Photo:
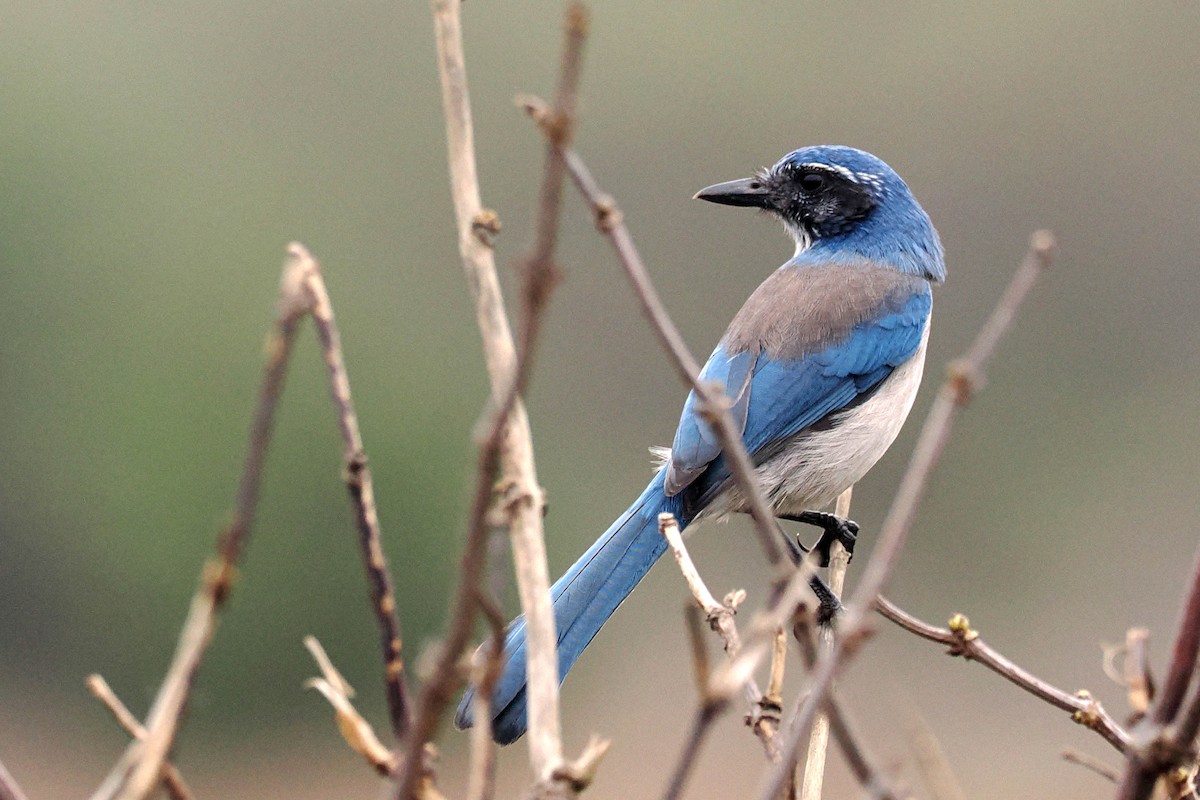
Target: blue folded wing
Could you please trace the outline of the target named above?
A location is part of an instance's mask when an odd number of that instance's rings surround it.
[[[917,352],[931,308],[931,295],[926,289],[878,317],[858,323],[845,338],[796,359],[775,358],[766,350],[727,353],[723,344],[717,347],[702,371],[702,379],[721,381],[730,399],[735,423],[741,427],[745,445],[751,455],[796,433],[854,402],[860,396],[871,391],[896,368]],[[705,472],[706,490],[723,484],[729,478],[719,444],[708,425],[697,415],[694,391],[686,402],[672,448],[666,488],[669,494],[677,493]]]

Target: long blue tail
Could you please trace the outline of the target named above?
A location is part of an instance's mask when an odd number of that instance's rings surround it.
[[[614,611],[648,572],[668,546],[658,531],[658,514],[668,511],[678,514],[678,499],[666,497],[663,491],[664,471],[660,470],[642,494],[551,588],[558,641],[559,677],[561,681],[579,656]],[[520,616],[509,625],[505,643],[505,666],[493,694],[493,736],[500,744],[509,744],[524,734],[527,724],[526,693],[526,640],[524,619]],[[462,698],[455,719],[456,727],[465,728],[472,724],[474,689]]]

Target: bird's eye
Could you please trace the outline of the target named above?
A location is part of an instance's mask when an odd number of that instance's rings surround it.
[[[826,179],[824,175],[814,172],[809,172],[800,176],[798,183],[800,187],[804,192],[811,193],[821,190],[826,185]]]

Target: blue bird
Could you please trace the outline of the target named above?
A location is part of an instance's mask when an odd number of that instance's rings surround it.
[[[858,526],[819,511],[862,478],[894,441],[914,401],[923,369],[931,308],[931,285],[946,278],[941,242],[928,216],[905,183],[885,162],[863,151],[843,146],[814,146],[796,150],[754,177],[708,186],[694,197],[720,204],[758,208],[777,216],[795,242],[795,254],[760,285],[739,311],[702,370],[702,380],[722,383],[767,499],[778,517],[814,524],[850,542]],[[672,512],[682,526],[747,510],[716,438],[697,413],[695,392],[686,400],[672,446],[646,490],[551,588],[557,629],[560,681],[602,626],[667,548],[656,523],[661,512]],[[526,644],[524,619],[518,618],[507,629],[504,670],[495,687],[492,708],[495,740],[506,745],[526,730]],[[454,721],[460,729],[472,725],[473,690],[466,692]]]

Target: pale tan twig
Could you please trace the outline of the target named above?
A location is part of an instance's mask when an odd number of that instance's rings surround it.
[[[353,402],[339,333],[330,299],[317,261],[302,244],[293,241],[288,248],[289,258],[296,260],[303,275],[304,286],[310,297],[312,318],[329,376],[331,397],[338,415],[339,427],[343,439],[344,479],[352,503],[370,598],[380,632],[384,669],[385,694],[393,733],[398,741],[403,740],[411,724],[411,710],[406,686],[401,637],[392,579],[382,544],[371,471],[368,464]]]
[[[1115,769],[1093,757],[1076,750],[1067,750],[1062,753],[1062,758],[1066,761],[1083,767],[1115,784],[1120,778],[1120,773]]]
[[[886,586],[906,542],[918,507],[930,477],[948,440],[957,412],[983,384],[985,366],[1001,336],[1007,330],[1017,310],[1040,274],[1051,263],[1054,245],[1050,232],[1038,231],[1032,236],[1028,253],[988,320],[963,358],[951,364],[948,375],[926,419],[911,460],[881,530],[875,550],[864,572],[862,580],[842,616],[833,648],[819,658],[811,683],[811,692],[781,747],[784,757],[782,764],[773,770],[759,795],[760,800],[773,800],[788,779],[787,769],[844,660],[858,649],[869,630],[868,612]]]
[[[1182,770],[1192,774],[1195,756],[1192,750],[1200,723],[1200,687],[1196,690],[1189,705],[1184,706],[1185,697],[1197,671],[1197,662],[1200,655],[1200,546],[1198,546],[1185,600],[1166,675],[1157,698],[1147,717],[1135,730],[1138,746],[1126,753],[1128,760],[1116,794],[1117,800],[1145,800],[1149,798],[1159,777],[1173,770]]]
[[[692,388],[699,400],[698,409],[718,440],[736,486],[742,493],[763,550],[769,562],[782,571],[785,561],[779,543],[779,526],[758,484],[753,465],[729,413],[729,402],[721,387],[701,380],[699,367],[670,318],[652,282],[623,220],[623,215],[613,198],[601,189],[576,151],[553,137],[553,127],[547,124],[552,118],[548,105],[538,97],[522,97],[525,109],[559,151],[576,186],[592,208],[598,229],[609,238],[640,303],[642,309],[681,379]]]
[[[92,674],[86,678],[85,683],[90,692],[110,711],[120,727],[136,740],[145,739],[146,730],[115,693],[100,674]],[[171,762],[164,762],[162,784],[168,795],[174,800],[190,800],[194,796],[179,771]]]
[[[218,538],[216,558],[205,565],[186,620],[180,634],[175,654],[146,720],[147,738],[132,742],[119,761],[92,796],[92,800],[142,800],[157,786],[164,762],[172,744],[196,674],[217,625],[218,616],[232,589],[235,572],[253,521],[273,421],[298,324],[310,308],[310,298],[304,288],[300,262],[290,256],[285,263],[281,283],[277,318],[268,339],[262,382],[250,430],[248,448],[238,486],[232,518]]]
[[[1135,627],[1127,630],[1124,648],[1123,681],[1127,691],[1127,698],[1135,720],[1143,718],[1148,711],[1155,697],[1155,687],[1149,664],[1148,647],[1149,629]]]
[[[351,701],[355,693],[353,689],[333,664],[316,638],[312,636],[306,636],[303,643],[317,663],[323,676],[307,680],[304,685],[320,692],[334,709],[339,730],[348,745],[367,760],[382,776],[393,776],[397,766],[396,755],[380,742],[371,725],[357,710]]]
[[[514,394],[510,410],[497,416],[505,420],[500,460],[509,492],[510,533],[521,605],[527,625],[528,731],[531,765],[538,781],[549,781],[562,765],[561,731],[558,710],[558,668],[554,624],[542,528],[543,494],[537,481],[529,425],[523,404],[513,391],[520,380],[516,350],[505,313],[489,239],[479,229],[496,220],[494,214],[485,213],[481,203],[473,143],[473,131],[463,49],[460,0],[433,0],[432,4],[447,133],[451,189],[459,235],[459,247],[480,326],[494,405],[503,410],[507,395]],[[485,460],[480,473],[492,472]]]
[[[0,800],[29,800],[2,762],[0,762]]]
[[[726,653],[732,659],[739,655],[742,648],[741,639],[735,620],[737,607],[745,597],[745,591],[739,590],[730,593],[723,603],[717,601],[700,575],[684,542],[675,517],[669,513],[661,513],[658,518],[659,530],[666,540],[694,599],[705,614],[708,626],[720,636]],[[760,740],[769,759],[776,760],[779,756],[772,739],[778,722],[778,711],[774,718],[776,726],[764,721],[769,715],[764,711],[765,698],[755,681],[751,670],[743,684],[743,691],[750,709],[747,721],[755,734]],[[702,735],[704,731],[697,731],[697,726],[709,724],[712,720],[709,716],[717,711],[698,714],[693,727],[693,735]],[[710,677],[706,674],[702,684],[702,697],[706,699],[711,692]],[[682,776],[677,769],[677,776],[682,780]]]
[[[899,800],[899,796],[867,754],[865,748],[856,734],[846,712],[842,707],[832,686],[823,701],[822,716],[828,720],[828,728],[842,753],[854,777],[873,800]],[[818,648],[813,634],[811,622],[802,617],[795,626],[795,637],[800,647],[805,664],[811,671],[818,657]],[[820,785],[809,788],[807,769],[801,785],[801,791],[810,790],[820,791]],[[817,799],[821,795],[809,795]],[[821,768],[822,774],[825,766],[823,762]]]
[[[823,714],[818,714],[813,721],[801,787],[801,800],[821,800],[829,736],[829,719]],[[830,546],[830,562],[827,581],[832,592],[839,597],[843,594],[846,572],[851,558],[841,542],[835,540]],[[849,518],[853,486],[838,496],[834,514],[843,519]],[[832,629],[827,627],[820,631],[821,648],[828,650],[833,646]]]

